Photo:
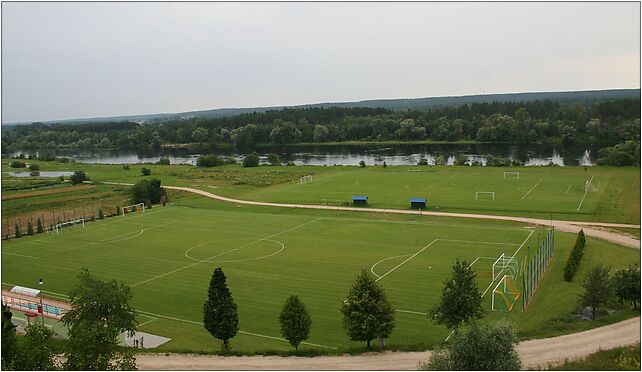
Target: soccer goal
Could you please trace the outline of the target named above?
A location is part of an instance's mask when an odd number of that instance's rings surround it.
[[[519,179],[520,177],[520,172],[516,172],[513,171],[509,172],[503,172],[503,175],[504,179],[509,178],[515,178]]]
[[[300,177],[299,182],[299,184],[303,184],[307,183],[312,182],[312,175],[308,175]]]
[[[76,227],[81,226],[83,229],[85,226],[85,222],[84,217],[80,219],[75,220],[59,223],[54,226],[55,234],[59,234],[63,228],[68,227]]]
[[[498,257],[498,259],[492,264],[492,280],[495,281],[499,278],[501,274],[505,272],[509,275],[516,277],[519,273],[519,265],[517,261],[514,256],[509,256],[503,253]]]
[[[475,194],[475,200],[495,200],[495,192],[477,191]]]
[[[592,181],[593,181],[593,178],[589,179],[591,180],[586,180],[585,185],[585,192],[595,192],[599,191],[599,182],[596,186]]]
[[[510,312],[521,295],[515,283],[512,275],[504,275],[493,290],[491,300],[491,307],[492,311]]]
[[[121,208],[121,213],[123,217],[128,213],[135,212],[145,212],[145,204],[143,203],[136,203],[138,204],[134,204],[126,206]]]

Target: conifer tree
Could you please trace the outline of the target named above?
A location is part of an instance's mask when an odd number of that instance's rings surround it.
[[[32,221],[29,221],[27,227],[27,235],[33,235],[34,233],[33,226],[31,222]]]
[[[311,325],[311,318],[305,306],[299,298],[298,296],[292,295],[287,300],[280,314],[279,319],[281,326],[281,332],[284,338],[289,341],[292,346],[297,350],[300,343],[308,338]]]
[[[36,228],[37,233],[42,233],[43,231],[43,226],[42,221],[39,216],[37,219],[37,230]]]
[[[14,234],[16,238],[20,238],[21,236],[20,228],[18,224],[16,222],[14,229]]]
[[[223,342],[223,346],[225,350],[229,350],[229,340],[233,338],[238,332],[238,321],[237,306],[234,302],[230,291],[226,283],[226,278],[220,266],[214,270],[210,283],[208,291],[208,297],[204,305],[204,325],[210,334]]]

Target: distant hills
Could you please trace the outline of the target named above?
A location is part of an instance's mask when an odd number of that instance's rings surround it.
[[[284,106],[237,108],[223,108],[188,112],[119,116],[46,121],[43,123],[58,123],[75,124],[104,122],[127,121],[143,122],[150,121],[163,121],[172,119],[197,117],[208,118],[226,117],[239,115],[245,113],[262,112],[287,108],[324,107],[345,107],[386,108],[392,110],[427,110],[432,108],[455,107],[467,104],[478,103],[507,102],[526,102],[540,100],[549,100],[564,104],[579,102],[589,105],[598,102],[626,98],[640,98],[640,89],[614,89],[612,90],[595,90],[583,91],[512,93],[438,97],[366,100],[351,102],[337,102]],[[2,126],[10,126],[29,123],[7,123]]]

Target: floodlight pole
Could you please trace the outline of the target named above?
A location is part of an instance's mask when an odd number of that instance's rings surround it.
[[[40,307],[41,313],[42,323],[43,327],[45,325],[44,316],[44,310],[42,296],[42,286],[44,283],[43,279],[41,277],[39,280],[39,285],[41,289],[39,294],[40,300]]]

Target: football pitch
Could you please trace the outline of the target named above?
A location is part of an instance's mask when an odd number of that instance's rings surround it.
[[[514,256],[520,265],[534,252],[546,229],[508,222],[318,211],[288,211],[277,208],[250,207],[193,198],[190,206],[166,206],[86,224],[85,228],[66,227],[60,234],[39,235],[5,242],[2,248],[2,287],[14,285],[36,287],[40,276],[45,280],[44,291],[51,296],[65,296],[76,283],[76,275],[85,267],[102,279],[120,279],[132,288],[141,331],[173,338],[161,350],[216,351],[220,344],[202,328],[202,309],[212,271],[222,266],[239,311],[240,332],[232,341],[232,348],[245,351],[290,349],[289,345],[280,338],[278,315],[288,295],[299,294],[312,316],[311,334],[304,347],[331,350],[346,350],[363,345],[349,341],[342,327],[341,305],[357,273],[363,268],[371,272],[383,286],[396,311],[396,327],[388,342],[393,345],[419,345],[441,342],[450,332],[444,327],[434,325],[425,314],[439,299],[445,278],[450,275],[455,259],[466,260],[475,271],[490,318],[509,317],[516,321],[521,329],[537,327],[548,319],[569,311],[576,302],[577,284],[561,283],[561,270],[576,236],[556,232],[556,257],[532,305],[524,313],[520,300],[510,314],[489,311],[493,284],[491,270],[493,263],[501,253]],[[590,239],[587,261],[602,261],[617,268],[640,259],[638,251]]]
[[[300,183],[296,178],[292,182],[269,187],[251,188],[242,191],[238,188],[220,189],[215,192],[244,199],[263,201],[314,204],[349,204],[353,195],[365,195],[369,197],[368,205],[372,207],[401,209],[409,207],[409,199],[415,197],[428,198],[428,210],[456,212],[473,212],[573,220],[595,220],[605,222],[639,223],[639,192],[639,175],[633,172],[577,167],[476,167],[397,167],[340,168],[314,175],[310,182]]]

